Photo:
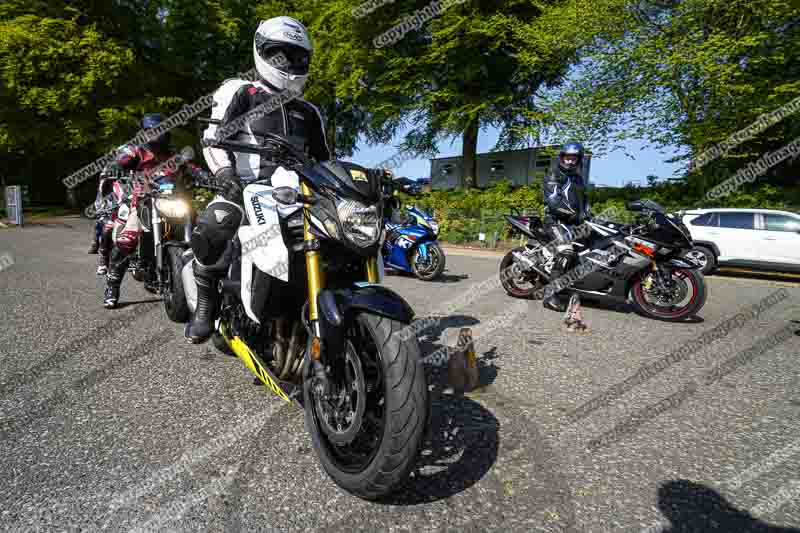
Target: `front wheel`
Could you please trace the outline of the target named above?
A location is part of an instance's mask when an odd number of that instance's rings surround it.
[[[438,243],[430,241],[427,245],[427,259],[421,257],[419,246],[416,247],[412,255],[411,265],[415,275],[420,279],[424,281],[431,281],[439,277],[443,272],[445,268],[445,256],[444,252]]]
[[[321,465],[335,483],[352,494],[367,500],[375,500],[390,493],[407,478],[418,456],[428,419],[429,404],[427,384],[416,335],[401,335],[404,324],[394,320],[360,312],[350,322],[345,335],[345,352],[333,360],[328,387],[324,387],[308,372],[304,384],[305,422]]]
[[[145,267],[141,263],[138,256],[131,257],[131,265],[130,269],[131,275],[136,281],[140,282],[144,282],[147,277],[147,272]]]
[[[707,295],[707,289],[704,276],[698,270],[682,268],[677,268],[672,271],[670,278],[662,283],[654,279],[654,274],[648,274],[641,276],[635,280],[631,288],[632,302],[637,311],[648,317],[662,320],[677,321],[693,316],[704,306]]]
[[[165,281],[166,289],[163,296],[165,310],[169,319],[177,323],[184,323],[189,321],[191,313],[186,298],[183,285],[182,272],[183,262],[181,257],[183,250],[177,247],[168,247],[165,259],[167,263],[166,268],[167,279]]]

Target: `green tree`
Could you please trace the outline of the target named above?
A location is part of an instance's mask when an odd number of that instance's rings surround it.
[[[407,120],[413,126],[405,144],[420,152],[433,152],[438,141],[460,137],[462,141],[463,171],[463,186],[470,187],[475,185],[477,144],[480,131],[490,126],[501,128],[501,145],[518,146],[526,141],[526,127],[540,119],[534,100],[536,93],[543,87],[559,83],[565,74],[574,50],[574,43],[549,39],[535,22],[568,3],[519,0],[498,3],[475,0],[451,7],[420,29],[409,33],[399,42],[373,51],[373,59],[378,68],[369,70],[373,75],[373,95],[380,100],[380,117],[401,122]],[[364,18],[376,35],[399,23],[404,17],[425,6],[427,2],[398,2]]]
[[[587,139],[597,153],[621,147],[629,138],[645,139],[658,147],[678,147],[684,154],[676,160],[686,162],[753,122],[761,115],[777,108],[800,95],[800,4],[791,0],[676,0],[668,6],[663,2],[631,2],[626,16],[610,20],[614,25],[600,31],[602,37],[582,48],[581,65],[571,83],[549,100],[547,108],[557,120],[561,131]],[[760,154],[783,144],[800,134],[800,115],[795,114],[778,123],[692,176],[689,186],[705,190]]]

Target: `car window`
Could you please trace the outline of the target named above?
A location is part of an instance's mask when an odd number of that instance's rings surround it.
[[[776,231],[795,232],[800,231],[800,220],[784,215],[777,215],[765,214],[766,224],[766,231]]]
[[[716,225],[716,221],[714,218],[714,213],[707,213],[700,216],[690,220],[690,224],[694,226],[711,226]]]
[[[719,226],[724,228],[745,229],[754,229],[754,217],[752,212],[721,212],[719,215]]]

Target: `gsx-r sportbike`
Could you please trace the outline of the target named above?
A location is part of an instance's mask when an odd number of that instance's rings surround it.
[[[190,319],[191,311],[186,301],[181,271],[184,265],[181,255],[188,246],[193,226],[193,217],[190,194],[180,186],[181,181],[177,179],[181,167],[177,165],[174,170],[160,170],[147,179],[146,187],[138,196],[139,219],[143,230],[138,243],[137,259],[133,267],[133,277],[139,281],[143,281],[146,289],[162,296],[166,313],[169,319],[175,322],[184,323]],[[189,162],[189,158],[184,158],[183,163]]]
[[[385,225],[386,236],[382,251],[384,262],[389,267],[413,274],[421,280],[430,281],[439,277],[445,269],[445,254],[437,241],[439,228],[437,223],[432,216],[412,207],[406,207],[405,223],[393,223],[388,219]]]
[[[652,318],[676,321],[695,315],[704,305],[707,293],[705,280],[697,265],[680,256],[693,247],[690,235],[679,216],[668,215],[661,206],[649,199],[627,203],[627,209],[641,214],[634,225],[623,225],[595,219],[576,228],[586,231],[573,242],[581,249],[575,272],[582,270],[589,273],[573,283],[569,290],[581,296],[609,300],[619,303],[630,302],[638,312]],[[543,287],[553,281],[550,275],[555,255],[553,246],[548,246],[548,236],[537,217],[522,217],[506,215],[514,231],[530,238],[527,246],[510,251],[503,259],[500,266],[501,281],[508,294],[517,297],[531,297],[535,294],[542,294]]]
[[[364,168],[332,161],[315,164],[280,136],[267,133],[259,145],[223,140],[213,145],[233,152],[254,153],[280,164],[270,179],[249,184],[243,191],[246,216],[222,261],[230,261],[227,277],[221,281],[222,307],[214,341],[218,348],[235,353],[269,389],[285,401],[298,400],[304,408],[306,426],[322,467],[339,486],[360,497],[373,500],[393,491],[408,475],[415,462],[427,424],[429,408],[428,391],[416,335],[403,329],[412,321],[413,311],[400,295],[378,284],[383,274],[379,248],[382,235],[382,202],[380,185]],[[196,307],[196,291],[191,261],[183,268],[183,283],[191,309]],[[190,261],[193,253],[188,249],[183,258]]]

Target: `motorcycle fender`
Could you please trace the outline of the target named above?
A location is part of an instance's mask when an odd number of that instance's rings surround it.
[[[427,236],[420,239],[418,239],[415,245],[412,249],[412,251],[418,249],[420,253],[420,255],[423,259],[427,259],[427,253],[428,245],[432,243],[436,242],[436,239],[431,236]]]
[[[319,312],[319,323],[322,336],[330,353],[342,353],[345,328],[350,317],[357,311],[362,311],[396,320],[404,324],[410,324],[414,317],[413,309],[399,294],[383,286],[370,284],[363,284],[354,288],[341,290],[324,290],[319,293],[317,299],[317,304]]]

